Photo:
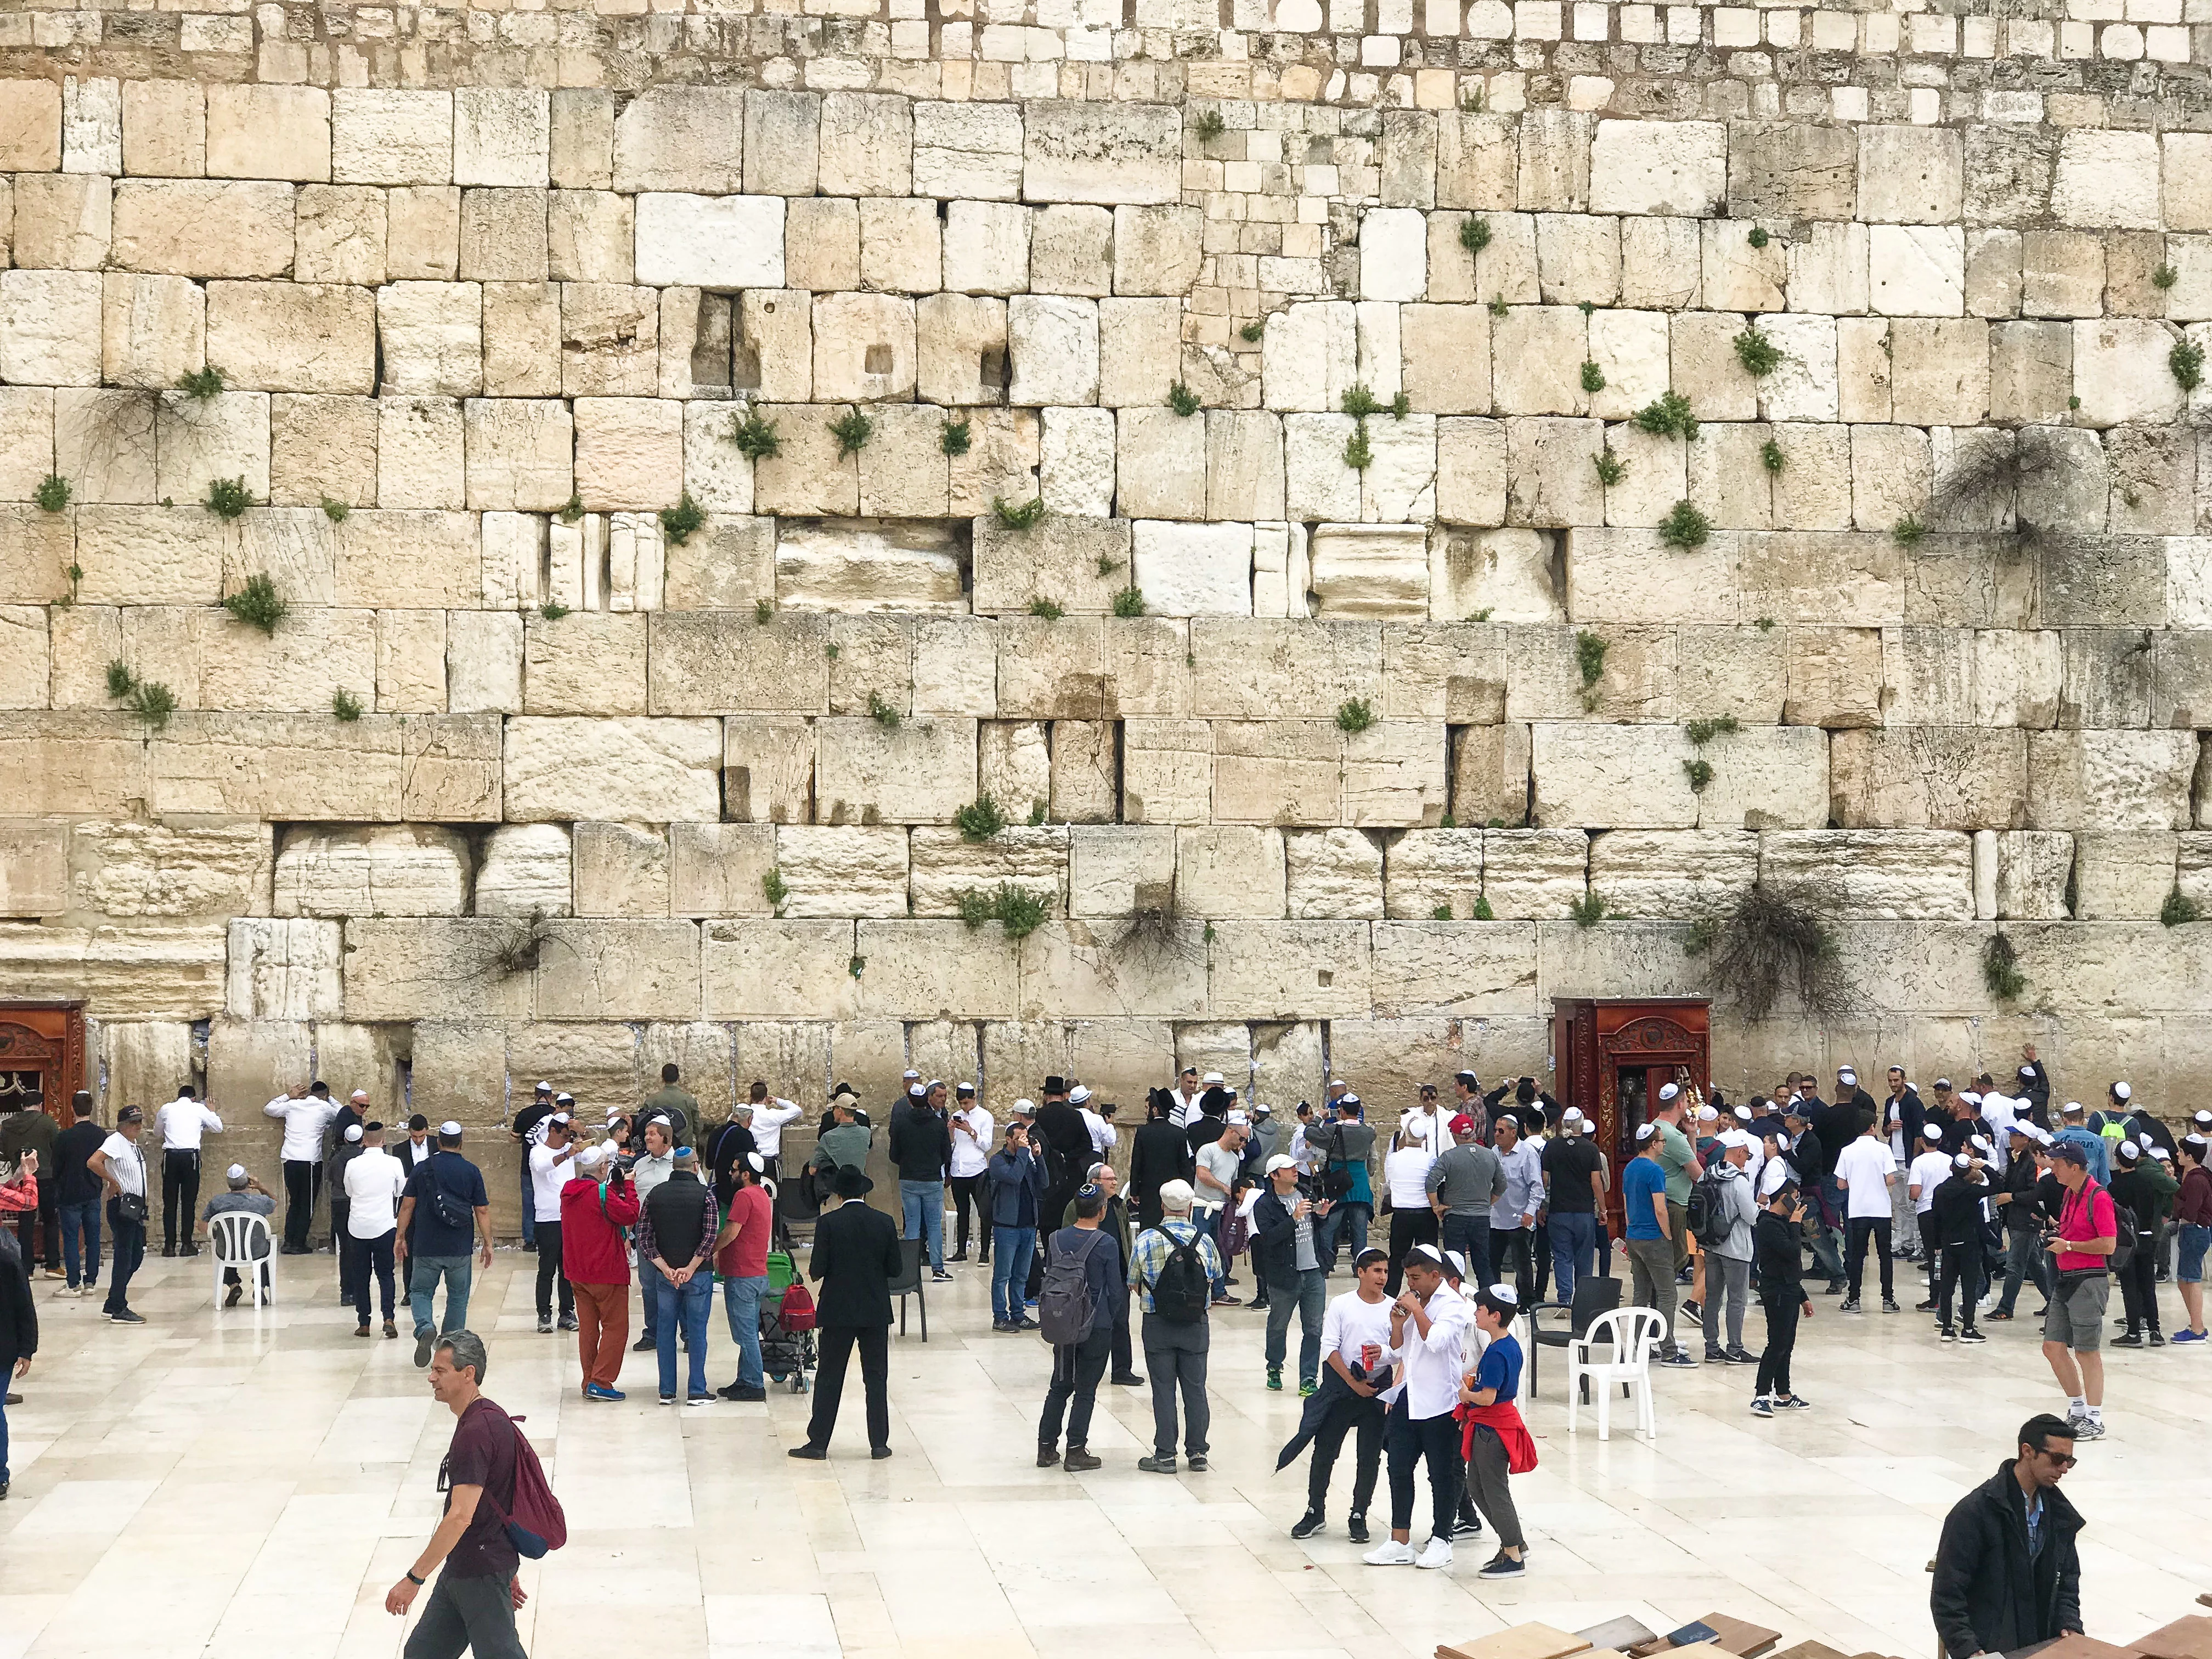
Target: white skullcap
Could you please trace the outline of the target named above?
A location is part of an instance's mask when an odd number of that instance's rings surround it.
[[[1347,1086],[1342,1079],[1333,1078],[1328,1080],[1328,1086],[1338,1087],[1344,1087]]]
[[[440,1124],[438,1133],[444,1137],[459,1136],[463,1132],[461,1125],[457,1121],[447,1120]]]
[[[1838,1068],[1838,1075],[1839,1082],[1853,1086],[1856,1085],[1857,1079],[1855,1070],[1848,1066]]]
[[[1407,1259],[1409,1262],[1417,1256],[1438,1267],[1448,1265],[1445,1255],[1437,1246],[1425,1243],[1413,1244],[1407,1251]]]
[[[1446,1250],[1442,1253],[1451,1275],[1464,1279],[1467,1271],[1467,1261],[1463,1254],[1456,1250]]]
[[[1663,1085],[1659,1091],[1658,1098],[1662,1102],[1671,1102],[1680,1095],[1680,1089],[1676,1084],[1670,1082]]]
[[[549,1123],[566,1127],[572,1122],[571,1115],[565,1112],[556,1111],[548,1120]]]
[[[1231,1127],[1249,1127],[1249,1119],[1247,1114],[1241,1110],[1231,1110],[1226,1114],[1224,1120],[1225,1124]]]
[[[244,1164],[234,1163],[227,1170],[227,1178],[231,1181],[240,1181],[246,1178],[248,1173]]]
[[[1487,1295],[1492,1299],[1510,1306],[1518,1306],[1517,1291],[1511,1285],[1501,1283],[1488,1287]]]
[[[1263,1174],[1270,1176],[1279,1170],[1286,1169],[1294,1170],[1297,1168],[1297,1160],[1286,1155],[1276,1154],[1267,1160],[1263,1168]]]
[[[1648,1122],[1638,1126],[1635,1133],[1636,1140],[1640,1143],[1649,1140],[1656,1132],[1656,1125]]]
[[[2023,1065],[2018,1070],[2018,1075],[2024,1079],[2033,1079],[2036,1075],[2036,1068],[2032,1065]]]
[[[1962,1152],[1954,1156],[1953,1162],[1954,1168],[1962,1170],[1969,1169],[1973,1161],[1967,1153]]]
[[[2112,1091],[2117,1099],[2124,1102],[2131,1100],[2131,1085],[2124,1080],[2112,1085]]]
[[[2039,1138],[2039,1131],[2032,1122],[2024,1119],[2016,1119],[2008,1126],[2009,1133],[2033,1140]]]
[[[1950,1079],[1939,1077],[1936,1081],[1934,1086],[1939,1090],[1949,1090],[1952,1086]]]
[[[2163,1161],[2171,1161],[2172,1154],[2162,1146],[2153,1146],[2150,1149],[2151,1155],[2154,1158]]]
[[[591,1170],[599,1168],[611,1154],[611,1149],[605,1145],[592,1145],[585,1147],[577,1156],[575,1161],[577,1167],[581,1170]]]
[[[2132,1138],[2120,1140],[2117,1149],[2120,1157],[2133,1161],[2138,1159],[2142,1155],[2142,1149]]]
[[[1925,1120],[1920,1133],[1921,1137],[1932,1142],[1941,1141],[1943,1133],[1943,1125],[1939,1120],[1931,1117]]]
[[[909,1069],[902,1072],[902,1079],[910,1083],[919,1080],[921,1075],[918,1071]]]
[[[1699,1122],[1711,1122],[1718,1121],[1719,1114],[1717,1109],[1708,1105],[1700,1109],[1698,1115]]]
[[[1720,1144],[1726,1148],[1751,1148],[1753,1144],[1752,1138],[1745,1131],[1731,1128],[1723,1132],[1717,1138]]]
[[[923,1086],[923,1092],[927,1092],[937,1088],[945,1086],[941,1079],[931,1079]]]
[[[1983,1096],[1975,1091],[1962,1091],[1960,1097],[1966,1103],[1978,1106],[1982,1103]]]
[[[2074,1116],[2082,1115],[2085,1109],[2080,1102],[2069,1101],[2063,1105],[2061,1109],[2063,1116]]]
[[[371,1097],[367,1090],[358,1089],[351,1092],[350,1100],[357,1102],[368,1102]]]
[[[553,1086],[549,1081],[540,1080],[534,1086],[534,1092],[552,1092]]]
[[[1273,1109],[1269,1103],[1255,1102],[1251,1109],[1253,1113],[1259,1115],[1271,1115]]]
[[[349,1143],[358,1143],[363,1139],[363,1130],[362,1125],[356,1124],[348,1126],[343,1133],[344,1139]]]
[[[2212,1127],[2212,1109],[2200,1109],[2194,1114],[2193,1121],[2201,1126]]]
[[[1753,1120],[1753,1115],[1748,1104],[1741,1104],[1734,1108],[1734,1115],[1739,1121],[1747,1122]]]
[[[1356,1093],[1348,1092],[1340,1098],[1339,1104],[1357,1107],[1362,1103],[1360,1098]]]
[[[570,1093],[563,1091],[554,1096],[556,1107],[574,1104],[574,1097]]]
[[[745,1154],[745,1165],[757,1175],[764,1175],[767,1169],[766,1162],[763,1157],[757,1152],[750,1152]]]
[[[1079,1084],[1071,1091],[1068,1097],[1071,1103],[1079,1105],[1089,1101],[1093,1095],[1087,1086]]]

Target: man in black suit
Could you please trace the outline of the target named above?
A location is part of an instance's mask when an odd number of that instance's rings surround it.
[[[889,1284],[903,1267],[896,1225],[888,1215],[861,1202],[873,1183],[858,1166],[840,1166],[834,1189],[839,1202],[817,1222],[811,1256],[811,1275],[819,1282],[817,1319],[820,1352],[814,1405],[805,1443],[788,1449],[791,1457],[824,1460],[836,1420],[848,1361],[855,1345],[859,1349],[866,1394],[866,1419],[872,1458],[889,1458],[888,1335],[892,1316]]]

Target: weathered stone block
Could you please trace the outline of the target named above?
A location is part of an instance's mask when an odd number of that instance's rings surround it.
[[[1182,190],[1182,118],[1173,105],[1118,102],[1109,105],[1042,99],[1024,105],[1022,194],[1025,200],[1144,204],[1178,203]]]
[[[1873,831],[1816,830],[1768,832],[1759,838],[1759,879],[1763,884],[1802,890],[1834,911],[1858,920],[1971,921],[1974,912],[1970,836],[1958,831],[1896,830]]]
[[[1719,123],[1601,120],[1596,125],[1590,150],[1589,210],[1598,213],[1705,216],[1727,195],[1728,130]]]
[[[274,915],[282,917],[332,917],[390,915],[457,916],[466,914],[471,861],[465,841],[452,831],[427,824],[359,830],[296,830],[288,832],[276,860]]]
[[[1918,726],[1908,728],[1838,732],[1830,742],[1832,799],[1830,817],[1843,829],[1924,828],[1964,830],[2008,828],[2027,821],[2028,733],[1961,726]]]
[[[1605,899],[1607,916],[1690,921],[1726,914],[1749,890],[1759,875],[1759,836],[1740,830],[1618,830],[1592,837],[1589,849],[1589,886]]]
[[[2093,833],[2170,831],[2190,828],[2190,791],[2198,761],[2196,737],[2188,732],[2056,731],[2026,733],[2028,774],[2027,821],[2039,829]]]
[[[974,720],[933,716],[887,729],[871,719],[817,720],[817,817],[828,823],[945,823],[976,792],[976,726]]]
[[[524,716],[506,723],[507,815],[515,822],[623,817],[655,823],[720,819],[721,732],[714,720],[634,718],[602,720]]]
[[[2073,885],[2075,918],[2084,921],[2144,921],[2156,918],[2178,883],[2179,836],[2156,831],[2086,833],[2074,836]]]
[[[240,919],[229,923],[224,1011],[234,1018],[252,1020],[333,1018],[342,1012],[340,986],[341,927],[336,921]]]

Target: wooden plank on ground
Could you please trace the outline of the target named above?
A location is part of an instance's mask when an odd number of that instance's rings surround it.
[[[1593,1644],[1583,1637],[1534,1621],[1455,1644],[1440,1644],[1436,1650],[1436,1659],[1567,1659],[1567,1656],[1583,1654]]]

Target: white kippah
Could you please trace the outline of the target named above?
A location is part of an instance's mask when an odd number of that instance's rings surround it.
[[[248,1173],[245,1166],[240,1164],[232,1164],[227,1171],[227,1178],[231,1181],[239,1181],[246,1178]]]
[[[359,1143],[363,1138],[363,1130],[360,1124],[348,1126],[343,1133],[344,1139],[350,1143]]]
[[[1971,1167],[1972,1160],[1968,1155],[1963,1152],[1954,1156],[1953,1161],[1954,1168],[1963,1170]]]
[[[2124,1080],[2112,1085],[2112,1093],[2119,1100],[2124,1102],[2131,1099],[2131,1085]]]
[[[1662,1102],[1671,1102],[1679,1096],[1680,1091],[1678,1085],[1670,1082],[1663,1085],[1659,1091],[1658,1098]]]
[[[1518,1306],[1517,1291],[1511,1285],[1501,1283],[1489,1286],[1487,1293],[1491,1298],[1510,1306]]]
[[[457,1121],[448,1120],[440,1123],[438,1133],[444,1137],[459,1136],[463,1133],[461,1125]]]
[[[1636,1131],[1635,1138],[1639,1142],[1649,1140],[1656,1132],[1656,1125],[1649,1122],[1638,1126]]]

